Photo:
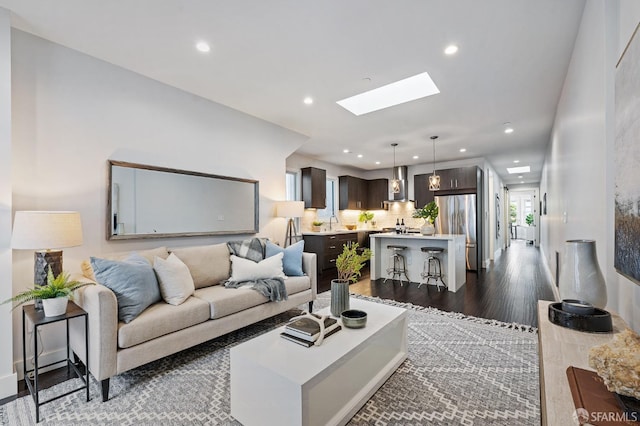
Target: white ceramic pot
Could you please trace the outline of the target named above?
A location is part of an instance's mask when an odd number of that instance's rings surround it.
[[[576,299],[590,303],[596,307],[604,309],[607,303],[607,297],[606,284],[598,263],[596,249],[596,242],[592,240],[570,240],[565,242],[565,251],[562,264],[560,266],[559,289],[560,295],[562,299]]]
[[[68,297],[56,297],[58,298],[42,299],[44,313],[46,317],[53,317],[62,315],[66,312],[68,300]]]
[[[420,229],[422,235],[434,235],[435,233],[435,226],[427,221],[425,219],[425,222]]]

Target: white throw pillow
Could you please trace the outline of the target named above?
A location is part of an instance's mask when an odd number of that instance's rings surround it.
[[[193,279],[188,268],[173,252],[166,260],[159,257],[155,257],[153,267],[157,276],[161,295],[165,302],[174,305],[180,305],[195,292],[195,288]]]
[[[230,280],[238,282],[272,278],[285,278],[283,270],[283,253],[279,253],[259,262],[254,262],[254,261],[233,255],[230,256],[232,267],[232,272]]]

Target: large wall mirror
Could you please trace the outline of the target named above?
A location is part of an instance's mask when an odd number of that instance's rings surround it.
[[[108,240],[171,237],[198,236],[230,234],[256,234],[259,229],[259,194],[258,181],[166,168],[109,160],[109,185],[107,209],[107,236]]]

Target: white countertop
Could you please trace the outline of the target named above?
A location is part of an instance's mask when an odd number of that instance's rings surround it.
[[[377,233],[370,236],[372,238],[386,238],[409,239],[432,240],[453,240],[457,237],[461,237],[465,238],[465,234],[437,234],[430,236],[418,234],[407,234],[385,233]]]

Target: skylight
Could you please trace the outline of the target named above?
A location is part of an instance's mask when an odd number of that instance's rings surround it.
[[[419,74],[354,96],[336,102],[344,108],[358,116],[425,97],[441,93],[427,72]]]
[[[530,172],[530,166],[522,166],[518,167],[515,167],[507,168],[508,173],[511,174],[526,173]]]

